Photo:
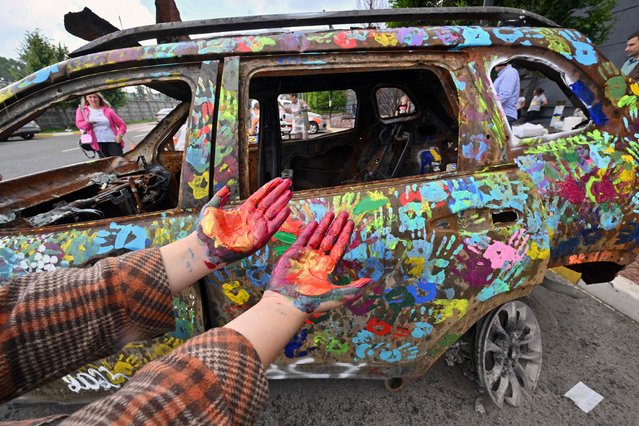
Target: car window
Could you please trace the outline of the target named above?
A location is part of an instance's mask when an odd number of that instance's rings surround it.
[[[377,109],[378,109],[380,118],[386,118],[400,116],[411,115],[415,113],[415,105],[413,100],[402,89],[394,87],[381,87],[376,92]]]
[[[314,189],[352,183],[363,182],[455,170],[457,161],[457,118],[449,112],[457,110],[444,103],[449,102],[437,72],[425,68],[407,70],[395,69],[371,71],[342,70],[316,75],[310,70],[305,70],[303,84],[309,87],[315,82],[323,90],[299,92],[294,90],[273,92],[274,87],[295,89],[302,83],[297,71],[290,76],[257,75],[250,80],[249,91],[259,95],[262,121],[259,137],[259,148],[249,148],[247,173],[251,192],[264,182],[276,176],[285,176],[293,178],[294,190]],[[314,134],[303,128],[304,119],[284,129],[285,123],[280,125],[279,138],[270,130],[276,127],[269,123],[269,118],[285,119],[295,112],[291,105],[297,102],[311,110],[319,111],[327,122],[326,129]],[[408,98],[411,105],[407,110],[408,120],[396,121],[380,120],[377,105],[370,103],[383,94],[394,95],[398,103],[408,91],[420,95]],[[400,82],[410,82],[406,91],[395,89]],[[442,99],[437,104],[432,103],[433,98]]]
[[[353,90],[347,90],[322,91],[291,93],[280,93],[277,98],[281,135],[282,139],[303,139],[314,138],[331,133],[342,132],[353,128],[357,112],[357,99]]]
[[[154,89],[141,85],[130,85],[109,90],[95,91],[85,88],[62,101],[43,109],[35,119],[21,126],[0,143],[0,171],[3,187],[17,196],[5,198],[0,204],[0,209],[12,210],[10,215],[1,217],[0,227],[31,226],[43,226],[129,215],[175,207],[178,199],[177,184],[180,179],[183,143],[177,146],[178,130],[185,121],[189,110],[191,88],[186,82],[155,83]],[[20,178],[29,174],[29,185],[38,189],[39,196],[21,192]],[[105,156],[104,162],[94,150],[96,145]],[[91,99],[97,99],[96,108],[80,105],[91,104]],[[182,100],[161,92],[181,94]],[[158,123],[156,116],[158,112],[164,112]]]
[[[588,110],[580,99],[574,94],[574,89],[568,86],[561,75],[548,66],[540,63],[515,58],[512,62],[512,67],[517,70],[520,78],[520,93],[513,102],[516,109],[517,119],[512,126],[512,130],[515,136],[520,139],[547,137],[564,132],[578,130],[587,126],[591,118]],[[492,81],[497,78],[498,74],[493,67],[492,74]]]

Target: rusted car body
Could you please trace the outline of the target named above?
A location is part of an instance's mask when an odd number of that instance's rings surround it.
[[[124,158],[110,158],[0,182],[0,278],[63,267],[82,267],[102,257],[162,245],[185,236],[193,227],[199,209],[222,184],[229,184],[236,203],[282,171],[292,173],[295,191],[291,217],[263,250],[207,277],[175,300],[176,332],[149,341],[131,344],[112,357],[96,361],[30,394],[32,398],[73,400],[90,398],[118,389],[137,370],[190,337],[232,319],[258,301],[278,256],[294,241],[303,223],[320,218],[327,211],[347,211],[357,224],[353,239],[335,280],[373,277],[374,289],[354,305],[311,317],[268,371],[270,378],[406,378],[419,376],[481,318],[504,303],[526,296],[542,279],[547,268],[564,264],[586,272],[606,269],[614,273],[632,261],[637,251],[639,196],[637,189],[638,132],[637,107],[638,85],[623,76],[580,32],[542,25],[515,27],[439,26],[375,29],[321,30],[223,36],[178,43],[97,51],[51,66],[0,91],[0,138],[55,103],[75,95],[132,84],[145,84],[171,94],[182,103]],[[588,122],[581,128],[530,139],[514,138],[491,84],[491,68],[507,60],[525,62],[546,71],[587,114]],[[276,100],[279,93],[344,89],[357,92],[358,112],[354,128],[304,141],[281,141]],[[379,86],[400,88],[413,98],[415,114],[381,119],[373,95]],[[260,144],[248,143],[250,98],[261,104]],[[440,173],[424,173],[418,161],[436,143],[443,163]],[[171,136],[186,119],[188,136],[184,153],[173,151]]]

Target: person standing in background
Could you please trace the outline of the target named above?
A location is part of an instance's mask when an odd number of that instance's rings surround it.
[[[639,31],[636,31],[629,36],[627,40],[625,51],[627,56],[627,60],[624,63],[621,68],[621,72],[626,75],[635,80],[635,81],[639,81]]]
[[[525,107],[526,100],[524,96],[523,95],[523,90],[520,90],[520,96],[517,101],[517,106],[516,104],[518,119],[521,118],[522,113],[521,112]]]
[[[252,107],[251,118],[251,122],[249,131],[249,135],[257,137],[259,133],[260,111],[260,107],[259,102],[255,101]],[[256,141],[257,143],[257,138]]]
[[[280,106],[285,112],[293,115],[291,137],[297,138],[300,133],[303,140],[308,139],[308,106],[305,101],[299,99],[297,93],[290,93],[289,95],[290,105],[285,105],[282,101],[278,101]]]
[[[98,92],[83,96],[81,103],[76,112],[76,126],[92,137],[92,149],[97,152],[100,158],[116,156],[122,156],[124,145],[123,135],[126,133],[127,127],[123,120],[118,116],[110,105],[100,93]]]
[[[400,99],[400,103],[397,108],[395,112],[395,116],[404,115],[408,114],[410,111],[410,105],[408,96],[403,95]]]
[[[538,119],[540,115],[541,108],[549,104],[542,88],[536,88],[533,93],[533,97],[530,103],[529,107],[527,111],[526,120],[528,122]]]
[[[494,82],[494,87],[506,115],[508,122],[511,126],[513,122],[517,120],[517,103],[520,91],[520,79],[518,71],[508,63],[495,65],[495,69],[498,74]]]

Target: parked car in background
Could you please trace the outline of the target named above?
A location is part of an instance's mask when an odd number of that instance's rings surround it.
[[[10,135],[0,140],[5,140],[11,137],[21,137],[26,140],[32,139],[36,133],[40,133],[41,129],[35,121],[31,121],[21,127]]]
[[[158,112],[154,114],[155,120],[159,122],[160,121],[166,117],[174,108],[163,108],[158,111]]]
[[[309,111],[308,112],[309,125],[308,132],[310,134],[314,134],[327,129],[327,123],[325,119],[322,115]],[[281,117],[280,118],[280,123],[282,127],[282,132],[290,132],[290,128],[292,127],[293,115],[280,110]],[[285,106],[289,106],[291,102],[290,100],[286,99],[281,101]]]

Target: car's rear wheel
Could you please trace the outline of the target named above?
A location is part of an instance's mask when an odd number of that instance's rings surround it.
[[[33,138],[34,137],[34,133],[30,133],[22,135],[21,136],[22,138],[26,140],[29,140]]]
[[[319,131],[319,127],[317,123],[313,121],[312,120],[309,124],[309,128],[308,132],[311,134],[314,134],[318,132]]]
[[[531,395],[535,388],[541,371],[542,351],[541,331],[539,325],[532,309],[522,301],[517,300],[508,302],[488,314],[478,325],[475,346],[475,364],[479,381],[498,407],[502,408],[504,401],[513,406],[519,406],[522,402],[524,397]]]

